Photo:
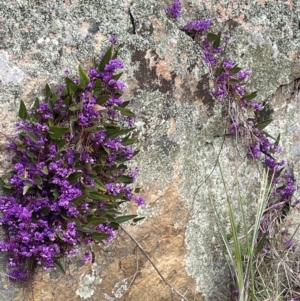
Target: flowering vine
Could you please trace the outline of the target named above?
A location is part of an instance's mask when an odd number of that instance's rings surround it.
[[[42,100],[36,99],[31,109],[27,111],[25,104],[21,101],[19,112],[20,121],[16,122],[17,134],[10,141],[7,148],[12,154],[13,169],[0,183],[3,193],[0,199],[0,209],[2,213],[0,221],[6,231],[6,238],[0,242],[0,251],[7,253],[7,273],[12,280],[27,280],[36,266],[41,266],[47,269],[61,266],[58,259],[64,256],[69,256],[77,252],[79,244],[88,244],[105,240],[109,242],[115,237],[119,224],[131,219],[140,220],[134,215],[123,215],[118,209],[123,202],[133,201],[139,205],[144,205],[144,197],[134,194],[140,190],[131,188],[139,168],[128,168],[126,162],[132,159],[138,152],[131,146],[137,142],[132,136],[135,114],[127,107],[129,103],[121,98],[125,85],[120,79],[122,73],[116,73],[125,67],[111,46],[96,65],[87,72],[79,66],[79,78],[65,77],[65,83],[54,92],[46,85],[45,98]],[[89,251],[84,258],[85,262],[92,259],[92,255]],[[116,37],[111,37],[112,44],[116,44]]]
[[[247,149],[249,158],[259,160],[268,171],[269,179],[273,187],[272,194],[260,224],[260,234],[258,239],[256,252],[267,254],[272,244],[271,239],[278,240],[283,237],[282,244],[285,250],[295,251],[295,242],[290,239],[290,233],[286,230],[282,232],[280,228],[281,219],[286,215],[286,211],[289,210],[290,206],[295,206],[299,201],[291,205],[291,200],[296,188],[292,174],[286,170],[286,162],[282,160],[276,159],[276,154],[284,152],[279,145],[280,139],[280,134],[276,138],[271,136],[265,129],[272,121],[271,119],[261,120],[259,112],[264,109],[263,105],[255,101],[258,92],[247,93],[245,83],[250,76],[250,72],[241,68],[230,58],[226,57],[225,52],[230,36],[226,34],[222,37],[221,32],[217,34],[206,32],[212,24],[211,20],[190,20],[180,29],[192,38],[201,47],[202,53],[202,59],[208,67],[210,76],[212,83],[210,94],[214,100],[221,104],[225,112],[227,126],[227,133],[240,137],[242,142]],[[165,10],[170,16],[176,19],[181,18],[181,5],[180,1],[175,1]],[[233,300],[236,300],[239,294],[235,289],[233,292]]]

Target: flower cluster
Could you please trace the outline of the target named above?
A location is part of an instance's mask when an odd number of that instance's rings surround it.
[[[11,279],[27,279],[29,268],[39,265],[47,269],[59,264],[58,259],[75,253],[79,244],[105,240],[110,241],[114,238],[119,224],[136,216],[124,216],[118,210],[120,204],[125,201],[132,201],[140,205],[144,205],[144,197],[136,195],[130,184],[134,181],[139,168],[129,169],[125,164],[137,153],[132,146],[136,141],[132,136],[134,114],[127,106],[129,102],[124,102],[121,97],[125,86],[117,72],[124,67],[123,62],[114,56],[112,45],[103,57],[99,64],[90,69],[87,73],[79,66],[79,78],[66,77],[64,85],[58,88],[57,93],[53,93],[47,84],[46,89],[46,96],[42,101],[36,100],[29,113],[22,101],[19,112],[20,121],[16,123],[17,133],[7,147],[12,153],[13,168],[4,182],[1,178],[0,182],[4,195],[0,197],[0,209],[2,213],[0,221],[7,233],[6,239],[0,242],[0,251],[7,252],[7,272]]]
[[[180,17],[181,15],[181,2],[179,1],[173,1],[173,2],[170,6],[166,8],[166,12],[171,15],[175,19]]]

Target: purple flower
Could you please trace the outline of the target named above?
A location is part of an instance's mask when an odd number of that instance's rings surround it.
[[[105,65],[104,70],[108,72],[114,73],[117,69],[123,69],[124,67],[124,65],[122,61],[118,59],[113,59],[111,60],[110,60],[108,64]]]
[[[90,251],[88,251],[83,258],[84,263],[92,262],[92,257],[93,259],[92,252]]]
[[[228,69],[229,69],[233,68],[234,64],[230,59],[226,59],[223,64],[224,67]]]
[[[202,32],[206,30],[210,27],[211,23],[211,20],[207,19],[208,20],[192,20],[187,23],[183,28],[183,31],[190,32],[194,31],[198,32]]]
[[[173,3],[171,5],[166,8],[166,12],[170,14],[174,19],[175,17],[175,19],[180,17],[181,15],[181,2],[179,1],[173,1]]]
[[[141,196],[137,196],[135,198],[134,196],[134,201],[135,201],[137,205],[138,203],[138,206],[144,206],[145,204],[145,198]]]
[[[109,42],[112,44],[116,44],[118,40],[115,34],[112,34],[110,38],[109,37]]]

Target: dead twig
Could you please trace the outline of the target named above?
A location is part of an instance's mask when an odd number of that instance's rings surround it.
[[[120,225],[119,226],[129,237],[137,246],[140,250],[145,256],[154,268],[162,280],[170,287],[171,291],[176,293],[179,296],[185,301],[189,301],[184,297],[186,296],[183,295],[171,285],[168,281],[161,273],[156,266],[152,260],[143,248],[139,243],[125,228]]]

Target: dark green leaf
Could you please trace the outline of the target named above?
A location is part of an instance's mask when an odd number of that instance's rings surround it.
[[[96,232],[92,234],[92,236],[93,240],[97,241],[101,241],[109,237],[111,235],[104,233],[102,233]]]
[[[137,215],[129,215],[125,216],[120,216],[115,219],[118,224],[120,224],[127,221],[137,217]]]
[[[25,195],[27,193],[28,189],[32,187],[30,184],[28,184],[24,186],[23,189],[23,195]]]
[[[43,181],[41,177],[37,175],[34,175],[34,183],[37,185],[42,185]]]
[[[38,141],[36,135],[35,135],[31,133],[28,132],[26,133],[27,135],[32,141],[37,142]]]
[[[120,107],[115,107],[116,110],[120,111],[123,116],[134,117],[135,115],[130,109],[121,107],[119,106]]]
[[[94,84],[93,89],[94,94],[101,94],[102,90],[102,83],[101,79],[97,79]]]
[[[58,259],[54,259],[54,262],[57,269],[64,274],[66,274],[64,269]]]
[[[77,104],[75,104],[71,106],[68,108],[70,111],[76,111],[80,109],[80,106]]]
[[[42,172],[46,175],[48,175],[48,170],[47,166],[45,166],[42,168]]]
[[[40,212],[41,214],[46,215],[50,212],[50,207],[45,207],[41,209]]]
[[[88,218],[88,221],[89,225],[97,225],[105,223],[107,220],[107,219],[103,217],[98,217],[92,216]]]
[[[99,179],[95,179],[94,182],[95,180],[95,187],[100,190],[103,191],[107,191],[107,190],[105,186]]]
[[[73,184],[77,183],[80,178],[81,178],[82,174],[82,172],[75,172],[71,174],[70,174],[67,179],[71,184]]]
[[[19,113],[19,117],[24,120],[28,118],[28,115],[26,107],[23,101],[21,99],[20,104]]]
[[[137,143],[137,139],[133,138],[129,138],[127,137],[122,140],[122,144],[125,146],[131,145]]]
[[[113,79],[117,80],[122,76],[123,72],[122,73],[116,74],[112,76]]]
[[[257,91],[253,92],[244,96],[242,99],[245,100],[243,99],[249,100],[255,98],[257,96],[257,92],[255,92]]]
[[[212,33],[208,33],[207,36],[208,41],[210,42],[214,42],[218,37],[218,35]]]
[[[98,64],[98,69],[100,72],[104,71],[104,68],[107,63],[111,60],[113,52],[113,46],[111,46],[107,51],[101,60],[99,66]]]
[[[90,79],[84,69],[80,66],[79,67],[79,75],[80,83],[79,83],[82,88],[86,86],[90,81]]]
[[[118,177],[118,181],[122,183],[127,184],[133,183],[133,181],[132,177],[123,175],[122,175]]]
[[[107,100],[112,96],[108,95],[100,95],[97,99],[96,103],[100,105],[105,104],[103,103],[107,102]]]
[[[213,45],[214,48],[218,48],[220,46],[221,38],[221,32],[219,32],[216,39],[214,40]]]
[[[256,249],[255,253],[258,254],[256,253],[261,253],[262,250],[264,246],[267,236],[267,234],[265,233],[260,240],[256,248]]]
[[[280,142],[280,138],[281,136],[280,133],[277,137],[276,141],[275,142],[275,146],[278,146]]]
[[[107,137],[111,138],[115,138],[119,136],[124,135],[128,133],[129,133],[134,130],[134,128],[124,129],[115,129],[109,128],[111,129],[107,129]]]
[[[125,108],[127,106],[129,106],[127,105],[131,102],[130,101],[126,101],[124,102],[119,106]]]
[[[0,178],[0,187],[2,188],[7,184],[2,180],[4,179]]]
[[[265,120],[255,125],[257,129],[258,128],[260,130],[261,130],[268,126],[272,121],[272,119],[269,119]]]
[[[135,188],[134,192],[137,193],[139,193],[141,190],[141,188]]]
[[[38,109],[40,104],[39,105],[39,100],[40,99],[36,98],[34,103],[33,106],[35,109]]]
[[[46,83],[45,90],[46,99],[47,103],[52,96],[52,94],[50,86],[47,84]]]
[[[216,69],[216,74],[217,76],[221,74],[223,71],[223,67],[221,66]]]
[[[235,74],[239,72],[242,68],[241,68],[236,65],[237,66],[235,66],[229,70],[230,74]]]
[[[141,220],[145,219],[145,217],[140,217],[139,218],[135,218],[134,217],[133,222],[135,222],[135,223]]]
[[[70,78],[66,77],[65,79],[66,85],[66,89],[67,87],[68,92],[70,95],[74,95],[78,89],[78,87]]]
[[[56,145],[58,148],[59,149],[63,148],[68,142],[66,139],[61,139],[57,141],[56,144]]]
[[[69,128],[66,128],[54,126],[50,126],[49,133],[50,137],[53,139],[58,139],[60,138],[69,131]]]
[[[85,233],[92,233],[96,231],[94,228],[87,226],[81,226],[76,228],[78,229],[78,230]]]
[[[80,196],[71,200],[71,203],[75,206],[77,207],[78,206],[87,198],[87,194],[84,194]]]
[[[234,84],[239,83],[243,80],[239,79],[231,79],[233,78],[229,79],[229,84]]]
[[[110,200],[110,197],[101,193],[100,193],[96,191],[92,192],[89,192],[88,196],[90,196],[88,197],[92,199],[103,200]]]

